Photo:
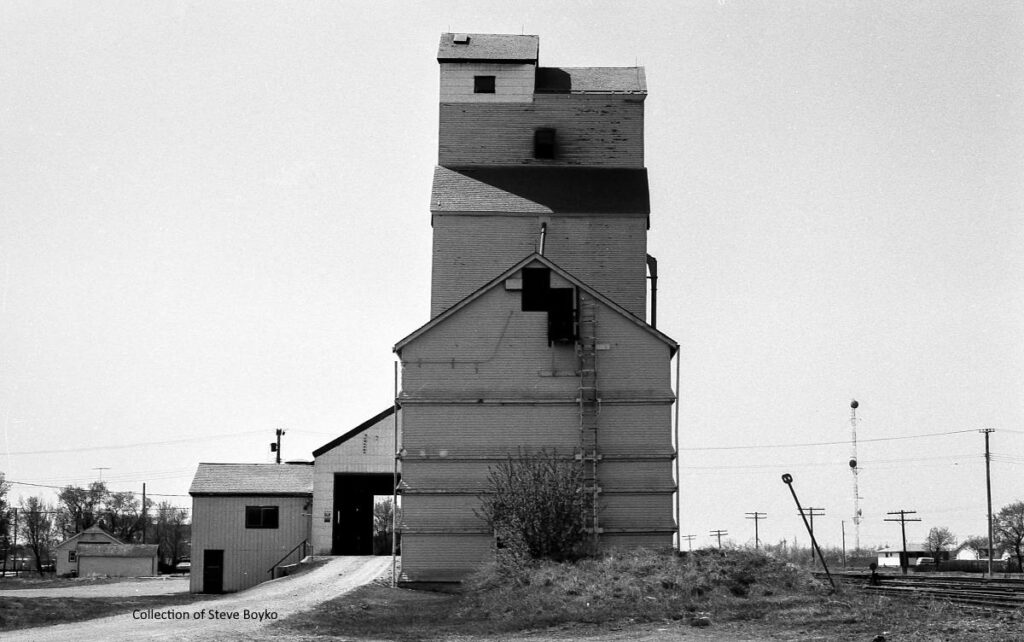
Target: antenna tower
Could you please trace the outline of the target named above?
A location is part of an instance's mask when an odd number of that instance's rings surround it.
[[[856,412],[859,404],[856,400],[852,400],[850,404],[851,413],[850,418],[851,442],[852,446],[851,457],[849,464],[852,473],[853,489],[854,511],[852,520],[854,524],[854,551],[860,550],[860,524],[862,520],[862,513],[859,502],[860,499],[858,477],[859,472],[858,465],[857,442],[857,419]]]

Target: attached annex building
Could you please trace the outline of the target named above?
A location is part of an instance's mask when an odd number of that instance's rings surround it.
[[[671,546],[676,529],[673,507],[675,490],[670,362],[678,345],[647,322],[647,232],[651,213],[643,154],[643,107],[647,92],[643,68],[539,68],[539,39],[533,35],[442,34],[438,54],[441,87],[439,149],[431,197],[433,240],[431,320],[394,346],[401,363],[402,581],[412,583],[458,582],[491,553],[493,537],[475,511],[491,465],[523,451],[553,450],[584,465],[588,490],[598,508],[589,526],[602,546]]]

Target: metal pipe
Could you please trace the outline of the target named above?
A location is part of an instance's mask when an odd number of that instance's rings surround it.
[[[545,251],[545,243],[546,237],[547,223],[542,221],[541,226],[539,244],[538,249],[538,253],[543,256]]]
[[[397,502],[398,478],[398,466],[400,451],[398,440],[398,428],[399,412],[398,391],[399,363],[395,360],[394,365],[394,410],[393,414],[394,428],[393,432],[395,453],[393,468],[392,536],[392,588],[397,588],[397,577],[396,573],[397,563],[397,537],[398,533],[397,522],[398,509]]]
[[[658,278],[657,271],[657,259],[647,253],[646,261],[650,274],[649,278],[651,283],[651,319],[650,324],[652,328],[657,328],[657,282]]]
[[[681,468],[681,445],[679,429],[680,383],[680,375],[681,351],[677,347],[676,356],[676,380],[674,417],[675,421],[675,447],[676,469],[677,519],[677,525],[679,529],[679,547],[681,551],[682,533],[682,513],[681,515],[682,506],[681,491],[682,491]]]

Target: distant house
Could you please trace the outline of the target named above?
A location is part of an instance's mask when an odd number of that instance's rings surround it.
[[[955,550],[955,560],[989,560],[989,555],[987,547],[975,547],[965,543]],[[995,551],[994,560],[1008,560],[1010,556],[1009,550],[1005,551],[997,548]]]
[[[900,557],[903,549],[897,546],[895,547],[887,547],[876,551],[877,555],[877,562],[879,567],[894,567],[898,568],[901,566]],[[934,551],[929,551],[923,543],[908,543],[906,552],[908,561],[907,562],[908,566],[914,566],[918,559],[924,557],[934,557]],[[940,561],[948,560],[950,556],[949,551],[942,551],[940,555]]]
[[[115,577],[143,577],[158,575],[158,545],[124,544],[101,544],[99,545],[82,547],[77,556],[79,565],[78,576],[83,577],[101,575]]]
[[[373,509],[375,496],[392,496],[394,492],[396,409],[392,406],[314,451],[312,540],[314,553],[318,555],[367,555],[389,551],[375,551],[373,547]]]
[[[157,545],[147,545],[127,544],[105,531],[97,524],[63,541],[54,550],[56,573],[60,575],[71,575],[84,576],[97,575],[129,577],[136,577],[157,575]]]
[[[279,464],[200,463],[189,491],[193,499],[190,591],[194,593],[218,593],[242,590],[273,578],[274,567],[299,561],[310,549],[313,490],[313,467],[309,462]]]

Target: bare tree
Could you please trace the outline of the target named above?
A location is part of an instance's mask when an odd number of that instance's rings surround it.
[[[932,527],[926,537],[925,544],[935,561],[937,568],[941,562],[942,553],[956,545],[956,539],[952,532],[946,527]]]
[[[4,474],[0,471],[0,553],[3,557],[3,568],[6,572],[6,563],[11,547],[11,528],[12,524],[9,512],[10,507],[7,496],[10,486],[4,479]]]
[[[191,533],[187,510],[175,507],[169,502],[165,501],[160,503],[156,509],[157,514],[155,533],[155,540],[158,545],[160,558],[167,564],[172,567],[176,566],[181,560],[189,555],[188,543]]]
[[[507,460],[490,469],[488,480],[489,493],[481,497],[482,503],[478,516],[484,520],[495,534],[499,547],[507,547],[514,555],[537,559],[567,560],[587,555],[587,498],[584,488],[583,468],[576,462],[559,456],[554,452],[541,452]]]
[[[373,510],[373,519],[374,533],[373,538],[374,554],[391,554],[391,538],[393,534],[393,523],[401,523],[402,516],[400,507],[398,507],[396,516],[394,504],[391,497],[375,502]],[[400,541],[396,545],[400,547]]]
[[[54,535],[52,515],[54,508],[38,497],[34,496],[20,502],[20,529],[27,545],[35,557],[37,570],[40,576],[43,576],[42,562],[44,555],[49,561],[49,553],[54,543]]]
[[[58,526],[64,536],[71,536],[87,529],[99,521],[104,503],[109,494],[106,485],[102,482],[94,482],[87,488],[76,487],[70,485],[61,490],[58,496],[59,503]]]
[[[1017,501],[1003,507],[995,517],[994,526],[997,541],[1002,545],[1013,550],[1017,561],[1018,569],[1024,571],[1024,501]]]
[[[116,537],[127,543],[133,542],[141,531],[142,521],[141,504],[132,491],[110,493],[105,499],[103,511],[107,525],[111,533]]]

